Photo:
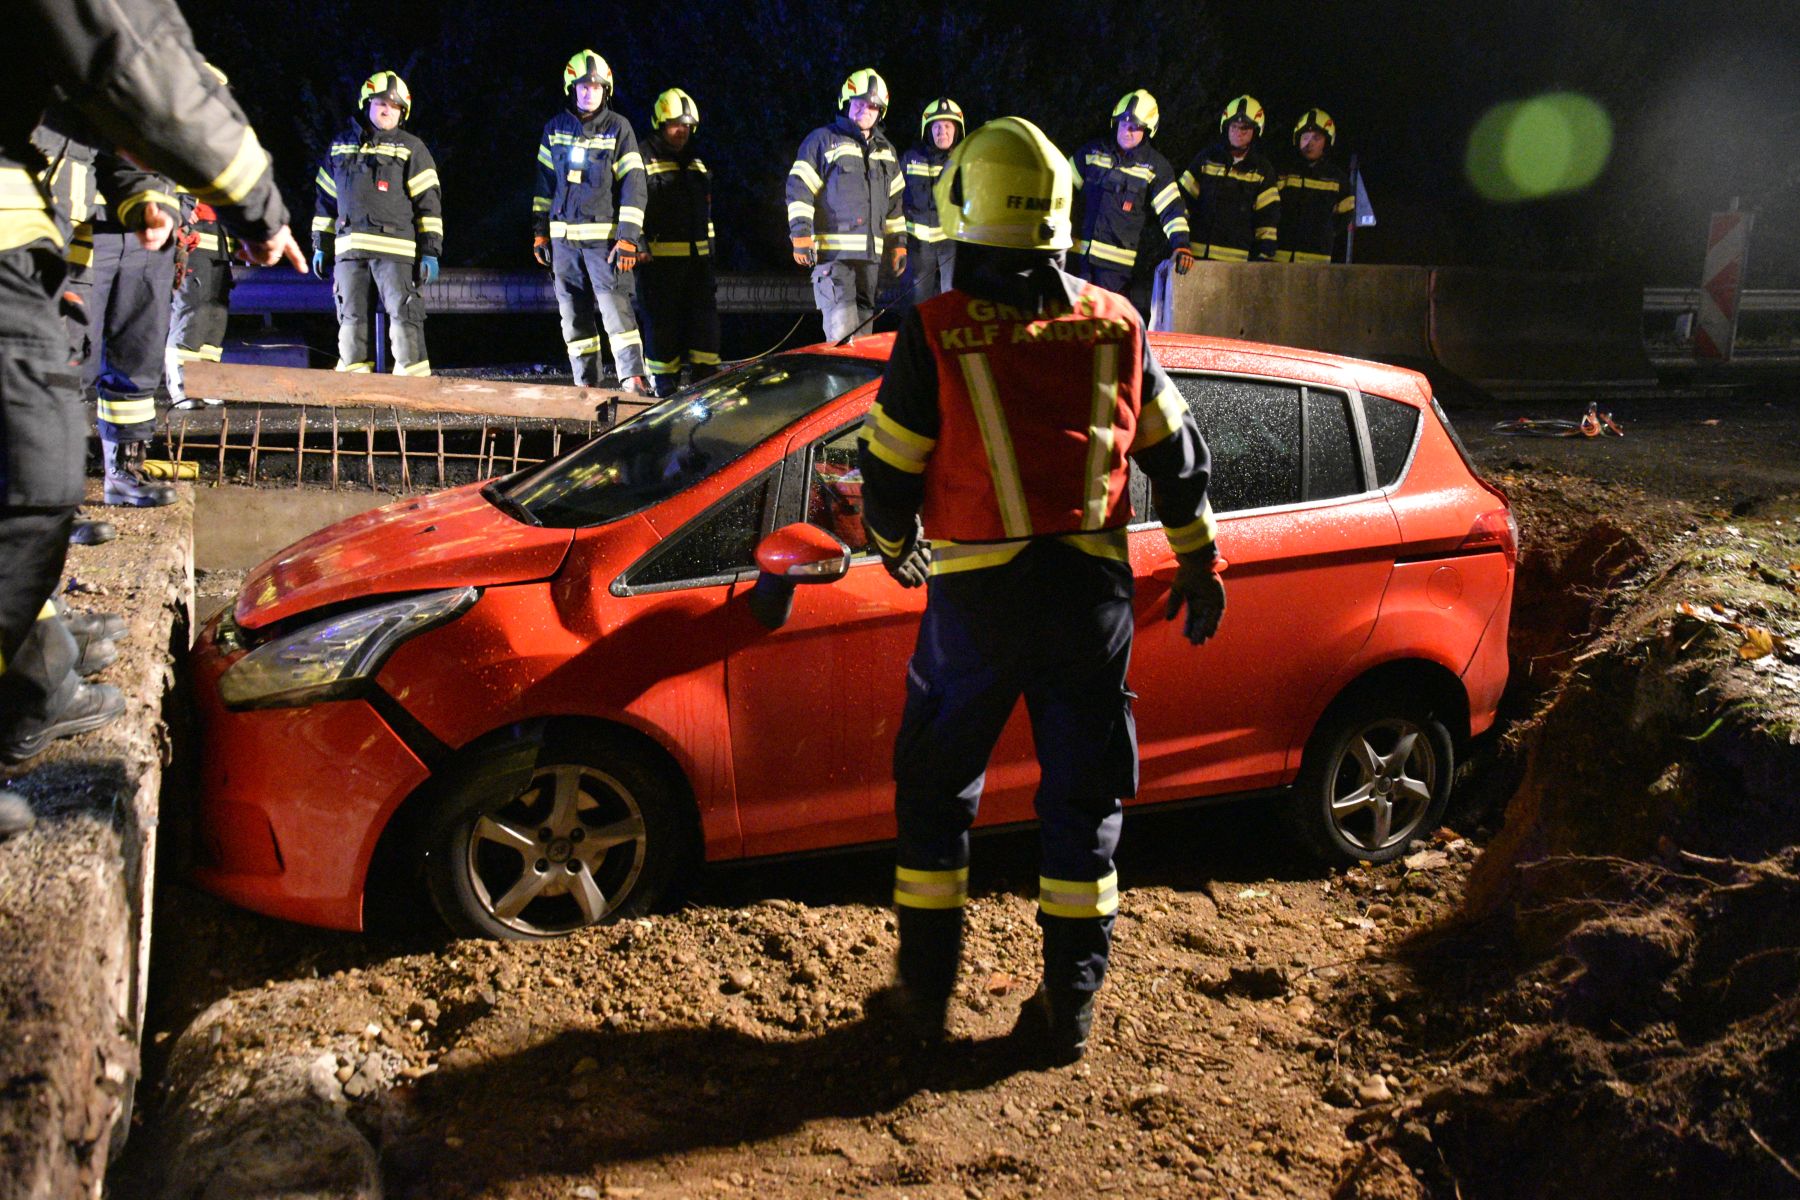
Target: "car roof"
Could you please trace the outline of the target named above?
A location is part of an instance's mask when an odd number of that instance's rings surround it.
[[[1149,338],[1160,362],[1168,368],[1238,371],[1301,381],[1321,378],[1321,368],[1348,374],[1358,389],[1422,407],[1430,403],[1431,391],[1425,375],[1406,368],[1309,349],[1212,336],[1152,331]],[[856,338],[842,346],[823,343],[803,348],[804,352],[885,361],[890,355],[894,339],[893,333],[879,333]]]

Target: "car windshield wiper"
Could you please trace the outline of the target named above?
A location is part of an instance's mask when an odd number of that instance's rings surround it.
[[[501,481],[496,480],[483,487],[481,491],[483,498],[507,515],[520,523],[540,527],[542,523],[537,516],[505,492],[500,486]]]

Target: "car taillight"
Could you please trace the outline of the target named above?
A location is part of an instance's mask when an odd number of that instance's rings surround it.
[[[1509,508],[1500,508],[1483,514],[1477,518],[1458,548],[1460,552],[1474,552],[1497,549],[1504,554],[1509,567],[1516,565],[1518,542],[1516,522]]]

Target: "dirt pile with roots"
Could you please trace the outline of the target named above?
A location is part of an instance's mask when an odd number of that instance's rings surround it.
[[[1396,956],[1419,1004],[1431,1010],[1409,1051],[1452,1070],[1442,1085],[1391,1112],[1338,1189],[1339,1196],[1381,1196],[1404,1176],[1433,1197],[1800,1195],[1800,914],[1800,496],[1736,512],[1698,513],[1675,529],[1662,521],[1629,530],[1600,519],[1553,554],[1526,571],[1565,571],[1563,616],[1592,612],[1602,628],[1587,644],[1554,644],[1559,597],[1547,578],[1521,592],[1546,610],[1517,623],[1536,632],[1521,641],[1515,678],[1549,685],[1500,751],[1513,787],[1502,828],[1472,872],[1457,916],[1410,941]],[[1582,598],[1582,572],[1604,576],[1609,562],[1627,570],[1617,587]],[[1381,999],[1372,984],[1353,991],[1346,1010],[1374,1013]]]

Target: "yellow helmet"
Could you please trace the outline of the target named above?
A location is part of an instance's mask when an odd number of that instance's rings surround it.
[[[1323,110],[1315,107],[1307,109],[1294,127],[1292,141],[1297,145],[1302,134],[1310,130],[1316,130],[1325,136],[1328,148],[1335,145],[1337,133],[1335,122],[1331,116]]]
[[[1145,128],[1151,137],[1155,137],[1160,121],[1160,108],[1154,96],[1146,90],[1138,89],[1123,95],[1112,111],[1112,119],[1115,126],[1120,120],[1128,117]]]
[[[1066,156],[1030,120],[1010,116],[985,123],[956,146],[933,190],[944,234],[957,241],[1004,248],[1051,251],[1066,250],[1072,245],[1072,169]]]
[[[840,89],[838,105],[841,110],[854,98],[861,97],[882,109],[884,113],[889,106],[889,89],[883,77],[871,67],[852,72],[846,79]]]
[[[669,88],[658,95],[653,106],[653,124],[659,128],[670,121],[678,121],[691,127],[697,127],[699,120],[697,104],[688,93],[678,88]]]
[[[922,114],[920,128],[921,137],[928,136],[931,124],[939,120],[948,120],[954,122],[959,132],[966,132],[965,117],[963,110],[955,101],[947,97],[940,97],[928,104]]]
[[[1253,97],[1246,94],[1235,98],[1226,105],[1221,115],[1219,126],[1222,133],[1232,121],[1241,118],[1253,123],[1259,137],[1263,133],[1265,124],[1265,113],[1262,105]]]
[[[409,88],[397,73],[390,71],[377,71],[362,84],[359,94],[359,107],[365,109],[371,100],[382,99],[398,104],[402,109],[402,122],[410,118],[412,102]]]
[[[578,83],[598,84],[604,86],[606,98],[610,98],[614,93],[614,79],[612,71],[606,61],[595,50],[587,49],[574,54],[565,64],[562,74],[562,90],[566,96]]]

